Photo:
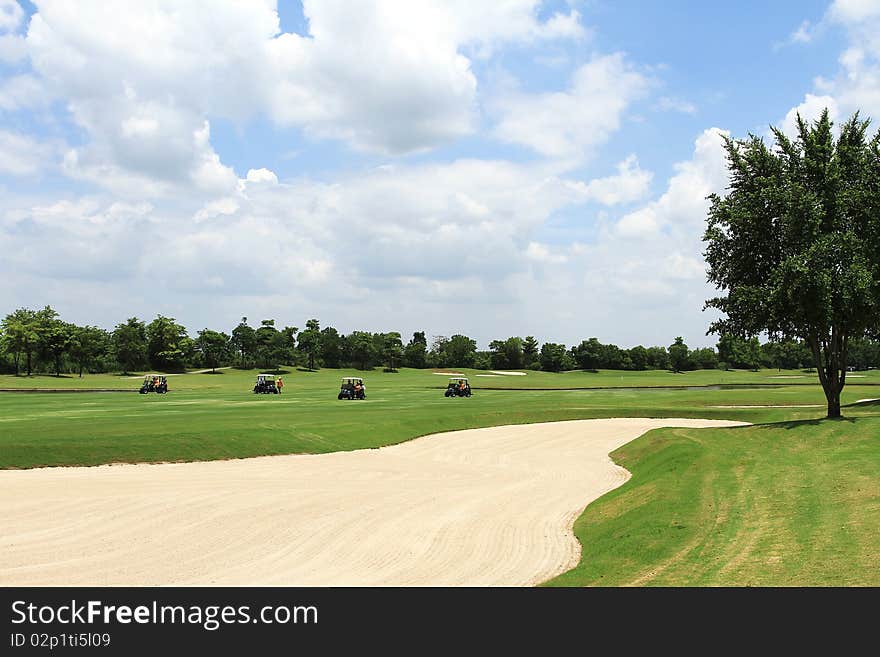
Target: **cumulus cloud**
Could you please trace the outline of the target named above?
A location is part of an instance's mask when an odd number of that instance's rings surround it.
[[[836,121],[839,116],[838,104],[834,97],[827,95],[819,96],[807,93],[804,102],[788,111],[779,127],[789,138],[794,138],[798,135],[797,120],[798,115],[809,124],[819,118],[823,110],[827,108],[832,121]]]
[[[545,156],[577,161],[587,156],[598,146],[604,143],[619,128],[623,114],[633,101],[643,96],[651,85],[649,79],[627,62],[622,53],[596,57],[576,70],[566,91],[535,94],[513,92],[495,100],[493,104],[494,112],[500,117],[493,133],[500,140],[526,146]]]
[[[28,136],[0,129],[0,172],[17,176],[35,174],[48,164],[53,150],[47,145],[36,141]]]
[[[575,187],[582,193],[585,199],[598,202],[604,205],[609,206],[636,201],[645,196],[649,190],[653,177],[653,173],[640,168],[637,156],[632,154],[617,165],[618,174],[608,177],[595,179],[586,184],[576,182]]]
[[[15,31],[21,24],[24,17],[24,13],[19,3],[15,0],[0,0],[0,32],[5,31]]]
[[[830,78],[817,77],[815,84],[816,95],[832,98],[840,117],[847,117],[857,110],[864,116],[880,117],[880,4],[871,0],[835,0],[827,11],[824,21],[844,27],[849,45],[840,56],[838,73]],[[809,103],[809,93],[804,103]]]

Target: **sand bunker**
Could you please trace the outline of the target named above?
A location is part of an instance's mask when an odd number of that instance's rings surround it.
[[[438,434],[380,449],[317,455],[297,455],[196,463],[0,471],[0,585],[535,585],[577,564],[581,549],[570,528],[586,504],[626,481],[630,473],[609,461],[608,453],[652,428],[668,426],[717,427],[743,423],[711,420],[630,418],[574,421],[490,428]]]
[[[511,376],[525,376],[528,374],[524,372],[512,371],[491,371],[493,374]]]

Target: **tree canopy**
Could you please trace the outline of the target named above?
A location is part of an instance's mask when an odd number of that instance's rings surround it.
[[[774,127],[775,148],[768,147],[761,138],[751,135],[745,140],[725,139],[730,178],[729,192],[725,196],[711,195],[705,239],[709,281],[723,292],[705,304],[725,314],[710,326],[710,331],[748,338],[765,332],[774,340],[801,339],[810,347],[827,400],[829,417],[840,417],[840,394],[845,384],[850,341],[880,332],[880,133],[868,137],[868,121],[861,120],[857,114],[842,124],[836,137],[827,109],[810,125],[798,115],[796,139],[791,139]]]

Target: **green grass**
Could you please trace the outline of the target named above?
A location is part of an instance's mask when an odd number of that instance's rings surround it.
[[[632,416],[720,418],[746,420],[757,426],[732,429],[667,429],[652,431],[616,451],[611,457],[633,473],[631,481],[588,506],[574,527],[584,549],[579,566],[547,583],[553,586],[624,585],[880,585],[880,405],[868,403],[845,408],[846,420],[826,422],[823,393],[812,375],[796,372],[577,372],[554,374],[529,372],[527,376],[471,377],[476,393],[471,399],[446,399],[441,394],[447,378],[428,371],[404,370],[398,373],[363,372],[369,399],[356,403],[336,400],[339,378],[350,371],[287,372],[284,396],[255,396],[251,391],[256,372],[228,369],[216,374],[185,374],[168,378],[172,391],[165,396],[135,394],[141,379],[102,374],[84,377],[0,377],[0,388],[128,388],[130,393],[0,393],[0,468],[217,459],[288,453],[317,453],[382,446],[441,431],[496,425],[585,418]],[[878,372],[851,379],[843,395],[844,404],[880,396]],[[788,408],[730,408],[774,404]],[[771,388],[747,387],[763,383],[781,384]],[[699,388],[731,385],[737,388]]]
[[[251,391],[256,372],[228,369],[216,374],[187,374],[169,377],[170,392],[166,395],[137,395],[141,377],[110,375],[65,378],[45,377],[0,377],[0,387],[34,387],[129,388],[131,393],[0,393],[0,468],[217,459],[288,453],[318,453],[382,446],[441,431],[507,424],[615,416],[663,416],[729,418],[757,421],[818,417],[822,408],[778,409],[733,409],[714,406],[766,404],[770,395],[776,404],[823,404],[823,396],[818,385],[799,385],[768,389],[699,389],[483,390],[475,376],[475,395],[469,399],[446,399],[441,394],[447,378],[428,371],[404,370],[399,373],[363,372],[369,397],[361,403],[336,400],[341,372],[332,369],[315,372],[290,371],[286,376],[283,396],[254,395]],[[549,387],[551,382],[593,380],[596,376],[618,381],[620,373],[564,374],[530,373],[526,376],[484,379],[493,383],[517,379],[518,386]],[[631,384],[646,384],[668,378],[700,385],[712,376],[742,376],[746,384],[765,373],[690,373],[679,376],[660,371],[624,377]],[[849,389],[850,399],[872,396],[871,387]]]
[[[870,409],[849,412],[849,420],[785,422],[729,429],[665,429],[653,431],[613,452],[612,458],[632,472],[632,480],[591,504],[576,522],[574,530],[583,547],[580,565],[547,583],[552,586],[633,585],[683,586],[851,586],[880,585],[880,416]]]

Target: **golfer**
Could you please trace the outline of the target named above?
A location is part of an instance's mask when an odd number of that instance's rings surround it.
[[[276,382],[276,386],[279,394],[281,394],[283,390],[283,380],[279,377]]]

